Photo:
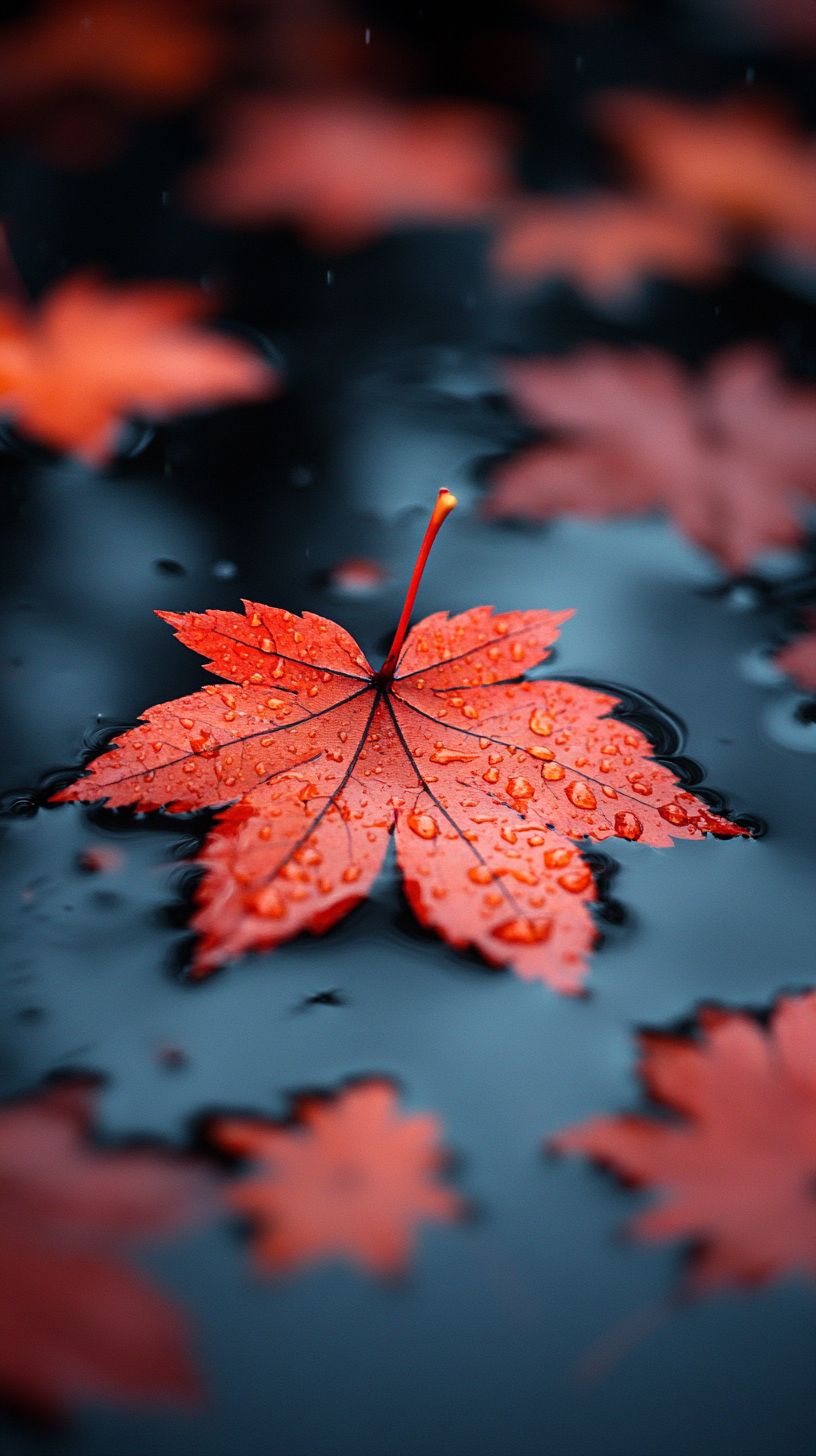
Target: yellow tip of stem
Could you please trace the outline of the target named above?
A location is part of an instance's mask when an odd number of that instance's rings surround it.
[[[440,488],[438,495],[414,570],[393,645],[384,665],[376,677],[379,682],[389,682],[392,678],[399,654],[406,636],[411,613],[425,564],[436,536],[443,522],[457,505],[457,498],[445,488]]]

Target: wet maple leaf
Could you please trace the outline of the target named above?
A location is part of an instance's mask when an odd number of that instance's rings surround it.
[[[650,350],[628,351],[590,345],[566,360],[550,358],[508,363],[504,371],[515,405],[529,422],[556,432],[559,439],[525,449],[495,471],[495,488],[486,505],[487,514],[542,519],[561,512],[598,516],[663,508],[683,534],[714,555],[731,571],[745,570],[760,551],[796,545],[804,535],[801,514],[802,497],[816,498],[816,390],[783,381],[774,354],[760,346],[741,345],[713,357],[701,377],[694,377],[669,356]]]
[[[780,999],[766,1030],[750,1015],[708,1007],[699,1014],[700,1039],[650,1034],[642,1037],[641,1075],[651,1099],[679,1114],[679,1122],[634,1115],[597,1119],[557,1135],[548,1145],[555,1151],[584,1153],[615,1172],[630,1185],[660,1189],[661,1199],[633,1222],[632,1233],[651,1242],[685,1237],[695,1242],[692,1284],[703,1291],[730,1283],[751,1284],[793,1272],[816,1277],[816,993]]]
[[[27,103],[55,92],[91,88],[148,109],[187,99],[204,86],[219,69],[224,49],[223,37],[194,7],[179,0],[56,0],[25,20],[0,31],[0,106]]]
[[[505,117],[481,106],[436,102],[407,106],[366,98],[309,99],[258,99],[235,102],[222,119],[219,153],[190,179],[187,195],[206,216],[222,222],[257,224],[291,220],[318,246],[349,247],[367,241],[390,227],[414,223],[456,223],[480,218],[509,188],[510,127]]]
[[[491,259],[497,272],[510,282],[529,283],[551,275],[568,277],[589,296],[604,304],[631,297],[648,276],[676,277],[696,284],[717,275],[727,262],[727,252],[717,230],[705,217],[643,199],[598,193],[579,198],[552,198],[525,201],[508,210],[497,230]]]
[[[816,692],[816,609],[807,609],[803,614],[806,631],[779,651],[774,658],[775,666],[794,680],[799,687],[808,692]]]
[[[638,181],[671,203],[713,213],[741,229],[769,234],[781,241],[809,244],[816,242],[816,147],[810,139],[799,134],[785,118],[738,100],[699,103],[634,92],[611,92],[596,98],[592,109],[605,135],[622,151]]]
[[[199,327],[213,307],[197,289],[170,283],[107,285],[90,275],[76,274],[57,284],[37,308],[26,310],[9,300],[0,300],[0,411],[23,431],[51,447],[76,453],[92,462],[101,462],[113,451],[122,419],[130,413],[155,419],[183,411],[262,397],[275,391],[278,374],[243,344]]]
[[[76,1079],[0,1109],[0,1316],[4,1334],[0,1351],[0,1391],[15,1404],[45,1419],[61,1421],[78,1401],[90,1398],[136,1403],[160,1401],[197,1402],[201,1385],[188,1353],[189,1333],[182,1314],[158,1289],[120,1259],[124,1244],[169,1233],[203,1213],[209,1202],[208,1182],[203,1171],[170,1154],[148,1149],[104,1150],[89,1142],[95,1098],[93,1085]]]
[[[364,897],[381,867],[392,828],[407,897],[417,917],[459,949],[474,944],[488,961],[568,992],[579,990],[594,932],[587,906],[595,897],[592,874],[568,838],[624,838],[660,846],[713,831],[727,835],[743,833],[681,789],[668,769],[651,759],[646,737],[609,717],[615,698],[570,683],[513,681],[543,660],[569,612],[525,611],[492,615],[492,607],[477,607],[450,620],[444,611],[426,618],[405,635],[422,570],[434,537],[456,499],[442,490],[426,535],[391,652],[382,669],[374,672],[350,635],[330,620],[245,601],[245,612],[159,613],[224,682],[147,711],[141,725],[115,740],[115,747],[91,764],[87,775],[55,796],[55,801],[93,801],[178,812],[225,805],[197,858],[205,872],[192,925],[199,937],[192,974],[199,977],[248,950],[271,948],[304,929],[322,933]]]
[[[298,1100],[293,1126],[256,1119],[216,1118],[208,1131],[218,1148],[256,1163],[257,1173],[228,1190],[227,1204],[252,1220],[254,1260],[259,1271],[280,1274],[324,1260],[347,1260],[377,1275],[392,1276],[405,1271],[421,1222],[454,1220],[465,1212],[461,1200],[438,1179],[448,1160],[439,1145],[439,1122],[433,1115],[400,1114],[396,1090],[386,1080],[370,1079],[349,1087],[333,1098],[306,1097]]]

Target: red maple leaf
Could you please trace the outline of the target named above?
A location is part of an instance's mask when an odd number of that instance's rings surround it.
[[[182,1315],[168,1299],[120,1259],[123,1244],[167,1234],[200,1214],[209,1202],[204,1172],[167,1153],[146,1149],[104,1150],[89,1143],[95,1096],[91,1084],[73,1080],[0,1110],[0,1319],[4,1331],[0,1352],[0,1388],[7,1399],[47,1420],[63,1420],[76,1402],[93,1397],[129,1403],[164,1401],[188,1403],[200,1399],[200,1382],[188,1355],[189,1333]]]
[[[459,949],[474,944],[488,961],[569,992],[579,990],[594,932],[586,904],[596,898],[592,876],[568,837],[602,840],[614,835],[659,846],[712,831],[729,835],[745,832],[707,810],[651,757],[645,736],[608,717],[616,699],[570,683],[517,680],[543,659],[569,612],[531,611],[491,615],[491,607],[477,607],[450,620],[442,612],[405,632],[429,548],[456,499],[442,489],[417,563],[393,647],[383,668],[374,672],[349,634],[328,619],[245,602],[246,613],[164,614],[184,643],[211,658],[208,666],[224,683],[148,710],[141,726],[125,734],[55,801],[95,801],[180,812],[236,801],[220,815],[198,858],[205,872],[192,927],[200,935],[192,974],[199,977],[248,950],[274,947],[305,928],[320,934],[363,899],[381,867],[392,828],[408,899],[417,917]]]
[[[4,28],[0,36],[0,106],[20,105],[57,93],[88,88],[148,109],[190,98],[218,72],[224,50],[224,40],[212,24],[185,0],[80,0],[54,0],[20,23]]]
[[[662,1198],[632,1223],[633,1233],[652,1242],[685,1237],[696,1242],[692,1284],[702,1291],[729,1283],[750,1284],[788,1273],[803,1273],[816,1278],[816,991],[803,996],[780,998],[767,1031],[750,1015],[708,1007],[699,1014],[699,1039],[651,1034],[641,1037],[642,1056],[640,1073],[651,1099],[679,1114],[681,1120],[668,1122],[636,1115],[597,1119],[559,1134],[548,1143],[554,1151],[583,1153],[611,1169],[630,1185],[659,1188]]]
[[[671,203],[709,212],[750,233],[763,233],[793,244],[816,244],[816,147],[809,138],[801,136],[785,118],[739,100],[699,103],[634,92],[611,92],[594,99],[593,112],[606,136],[620,148],[638,181]]]
[[[370,1079],[350,1087],[332,1099],[305,1096],[296,1103],[294,1124],[283,1125],[258,1119],[219,1117],[210,1125],[210,1135],[218,1148],[257,1163],[257,1174],[228,1190],[227,1204],[254,1222],[253,1251],[259,1271],[280,1274],[321,1261],[342,1258],[378,1275],[395,1275],[404,1271],[415,1244],[418,1224],[431,1220],[454,1220],[465,1211],[461,1200],[438,1179],[448,1160],[439,1146],[439,1123],[433,1115],[401,1115],[395,1090],[386,1080]]]
[[[492,255],[493,265],[501,276],[514,283],[530,283],[550,275],[565,276],[603,305],[635,294],[645,276],[675,277],[695,284],[713,278],[727,263],[727,253],[717,229],[706,217],[644,199],[597,193],[578,198],[545,198],[521,202],[507,211],[497,230]]]
[[[701,378],[692,376],[675,360],[654,350],[625,351],[592,344],[566,360],[549,358],[507,363],[504,371],[514,403],[527,421],[557,433],[558,440],[525,449],[495,471],[496,486],[486,505],[487,514],[541,519],[560,513],[600,516],[660,508],[667,510],[680,531],[735,572],[746,569],[760,551],[795,545],[804,537],[800,503],[805,495],[816,499],[816,390],[783,381],[774,354],[760,346],[741,345],[713,357]]]
[[[94,463],[103,460],[112,452],[123,417],[131,413],[152,418],[229,402],[260,398],[275,391],[278,374],[242,344],[199,327],[213,306],[193,287],[166,283],[107,285],[89,275],[76,274],[57,284],[36,309],[26,310],[9,300],[0,300],[0,410],[24,432],[54,448],[74,452]]]
[[[245,99],[232,105],[222,119],[219,153],[190,179],[188,196],[208,216],[223,222],[258,224],[292,220],[315,245],[347,247],[364,242],[390,227],[413,223],[454,223],[481,218],[509,189],[510,126],[505,117],[481,106],[437,102],[403,106],[374,99],[350,98]]]
[[[807,630],[780,650],[773,658],[775,666],[792,678],[801,689],[810,692],[816,692],[816,609],[806,609],[802,615]]]

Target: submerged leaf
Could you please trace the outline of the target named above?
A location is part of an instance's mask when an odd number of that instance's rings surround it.
[[[395,1090],[387,1081],[371,1079],[349,1087],[331,1100],[308,1096],[297,1101],[295,1125],[283,1125],[258,1119],[216,1118],[209,1133],[218,1148],[253,1161],[254,1174],[230,1188],[226,1196],[231,1207],[252,1220],[254,1261],[261,1272],[281,1274],[325,1260],[346,1260],[381,1277],[401,1274],[409,1262],[421,1222],[454,1220],[464,1212],[463,1202],[438,1179],[448,1160],[439,1145],[439,1123],[433,1115],[401,1114]]]
[[[774,656],[774,665],[793,679],[799,687],[808,692],[816,692],[816,609],[806,609],[803,615],[807,630],[784,647]]]
[[[189,1403],[200,1399],[200,1382],[189,1356],[189,1332],[182,1314],[162,1293],[119,1258],[124,1242],[167,1234],[201,1214],[210,1200],[204,1171],[170,1154],[148,1149],[102,1150],[88,1142],[95,1100],[91,1084],[74,1080],[0,1109],[0,1317],[4,1331],[0,1356],[0,1388],[7,1399],[49,1420],[61,1420],[78,1401],[91,1397],[130,1403],[165,1401]]]
[[[557,1135],[548,1144],[554,1151],[583,1153],[611,1169],[631,1185],[659,1189],[661,1199],[633,1222],[632,1233],[651,1242],[680,1238],[694,1240],[693,1286],[703,1291],[727,1284],[752,1284],[794,1272],[816,1278],[816,991],[800,997],[781,997],[766,1031],[751,1015],[711,1008],[701,1011],[699,1040],[653,1034],[642,1036],[640,1074],[652,1099],[680,1115],[679,1122],[634,1115],[597,1119]]]
[[[496,486],[487,503],[488,515],[542,518],[561,513],[601,516],[665,508],[681,532],[714,555],[731,571],[744,571],[761,551],[796,545],[804,535],[801,506],[804,497],[816,498],[816,390],[783,380],[774,354],[760,346],[740,345],[713,357],[701,379],[691,376],[671,357],[651,350],[627,351],[592,344],[568,359],[545,358],[507,363],[505,373],[516,408],[530,423],[557,433],[554,441],[529,447],[495,471]]]

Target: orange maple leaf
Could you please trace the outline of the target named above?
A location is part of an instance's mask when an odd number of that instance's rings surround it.
[[[506,211],[497,229],[492,254],[493,266],[504,279],[518,284],[531,283],[551,275],[567,277],[591,297],[603,304],[625,299],[635,293],[646,276],[674,277],[697,284],[715,277],[727,263],[727,251],[717,228],[704,216],[643,199],[595,192],[579,198],[546,198],[524,201]]]
[[[191,974],[200,977],[248,950],[272,948],[304,929],[322,933],[363,898],[380,870],[392,829],[407,896],[417,917],[459,949],[474,944],[488,961],[570,993],[579,990],[595,934],[587,906],[595,897],[592,874],[568,839],[620,837],[659,846],[712,831],[730,836],[745,832],[711,812],[650,756],[645,736],[607,716],[617,699],[570,683],[518,680],[541,660],[570,612],[528,611],[496,615],[480,606],[449,620],[445,612],[427,618],[405,634],[429,548],[456,499],[442,489],[417,563],[393,647],[382,669],[374,672],[351,636],[331,620],[245,602],[246,616],[225,612],[162,614],[185,644],[212,658],[207,667],[227,682],[148,710],[141,725],[115,740],[115,747],[91,764],[89,774],[55,795],[55,801],[96,801],[181,812],[226,804],[197,859],[205,870],[192,927],[200,937]]]
[[[651,1099],[681,1115],[678,1123],[635,1115],[597,1119],[558,1134],[547,1145],[556,1152],[582,1152],[612,1170],[629,1184],[660,1189],[662,1199],[630,1225],[635,1236],[654,1242],[683,1237],[694,1241],[693,1286],[703,1291],[730,1283],[751,1284],[788,1273],[803,1273],[816,1278],[816,993],[780,998],[766,1032],[750,1015],[713,1008],[700,1011],[700,1039],[650,1034],[641,1037],[641,1075]]]
[[[55,449],[71,451],[94,463],[111,455],[123,418],[131,413],[155,419],[183,411],[266,396],[277,389],[278,373],[241,343],[199,327],[213,307],[195,287],[166,283],[107,285],[87,274],[76,274],[57,284],[36,309],[26,310],[9,300],[0,300],[0,411],[23,431]]]
[[[454,223],[479,219],[509,190],[510,123],[501,115],[481,106],[437,102],[402,106],[374,99],[348,97],[331,99],[245,99],[232,105],[222,118],[219,153],[190,179],[187,195],[206,216],[225,222],[255,224],[292,220],[315,245],[349,247],[364,242],[392,226],[422,223]]]
[[[816,609],[806,609],[803,613],[803,620],[807,630],[785,646],[773,657],[774,665],[793,679],[799,687],[808,692],[816,692]]]
[[[409,1262],[420,1222],[457,1219],[465,1212],[463,1202],[438,1179],[448,1160],[439,1146],[439,1122],[433,1115],[401,1115],[395,1090],[386,1080],[370,1079],[349,1087],[331,1100],[314,1096],[298,1099],[293,1126],[256,1119],[224,1117],[210,1123],[209,1134],[217,1147],[258,1164],[257,1174],[227,1191],[227,1204],[252,1220],[254,1260],[259,1271],[280,1274],[324,1260],[343,1259],[381,1276],[401,1274]]]
[[[567,360],[548,358],[508,363],[503,367],[515,405],[528,421],[558,434],[556,441],[531,446],[497,468],[495,488],[486,505],[487,515],[543,518],[563,512],[599,516],[664,508],[682,533],[715,556],[732,572],[746,569],[760,551],[797,545],[804,535],[801,507],[803,497],[816,498],[816,390],[783,381],[774,354],[760,346],[741,345],[713,357],[701,378],[689,375],[676,360],[652,350],[625,351],[591,344]]]
[[[0,106],[27,103],[60,91],[90,88],[147,109],[190,98],[216,74],[224,52],[224,38],[194,7],[181,0],[68,0],[54,0],[28,19],[0,31]]]
[[[103,1150],[88,1142],[96,1096],[91,1083],[75,1080],[0,1109],[0,1316],[4,1334],[0,1351],[0,1388],[7,1399],[47,1420],[63,1420],[73,1405],[90,1397],[125,1402],[198,1402],[202,1390],[188,1353],[189,1333],[180,1311],[144,1278],[120,1261],[123,1244],[168,1233],[203,1213],[209,1205],[209,1181],[202,1169],[171,1154],[149,1149]]]
[[[816,144],[799,134],[785,118],[738,100],[698,103],[633,92],[610,92],[595,98],[592,111],[605,135],[620,148],[638,181],[671,203],[712,213],[738,228],[771,235],[783,242],[816,244]]]

